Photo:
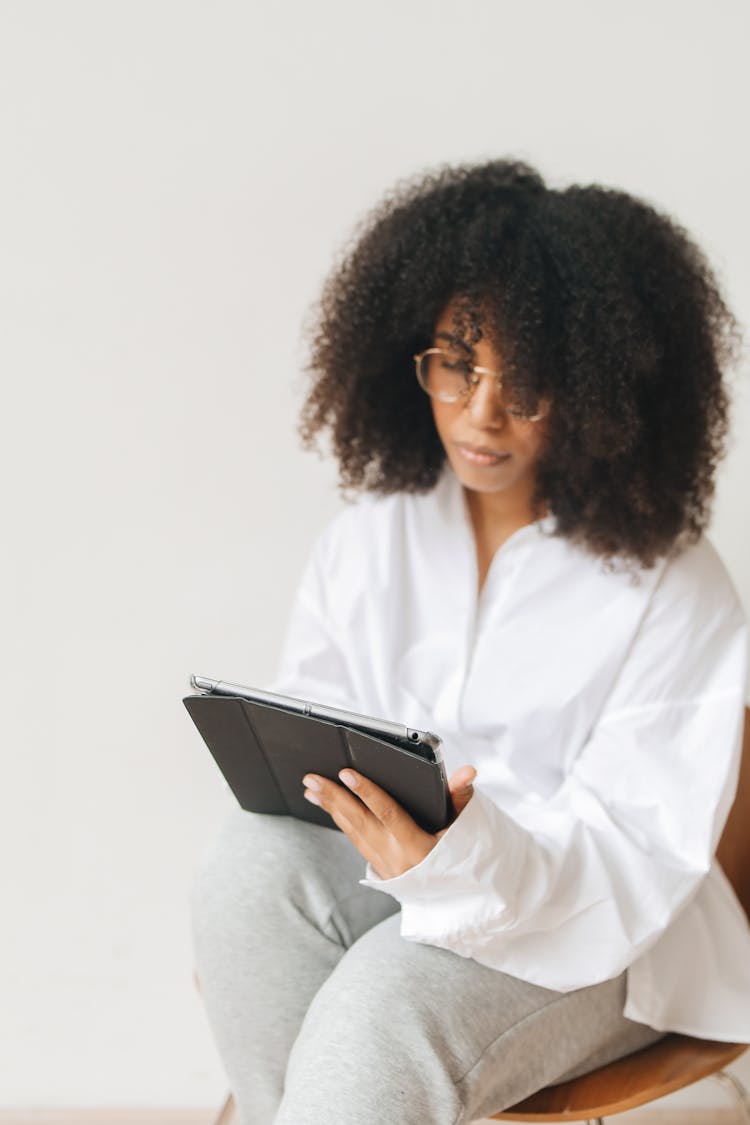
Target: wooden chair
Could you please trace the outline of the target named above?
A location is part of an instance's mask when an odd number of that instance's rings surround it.
[[[492,1120],[523,1122],[586,1122],[590,1125],[603,1125],[603,1117],[639,1107],[710,1076],[720,1079],[733,1094],[746,1122],[750,1125],[750,1097],[736,1078],[724,1069],[747,1050],[748,1045],[705,1040],[677,1034],[670,1034],[653,1045],[572,1081],[543,1089],[518,1104],[492,1116]],[[717,851],[717,857],[750,921],[750,709],[746,708],[741,770],[737,794]],[[213,1125],[229,1125],[234,1116],[234,1103],[230,1093]]]

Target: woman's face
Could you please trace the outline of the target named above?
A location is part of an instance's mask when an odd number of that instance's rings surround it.
[[[505,411],[495,378],[483,375],[469,400],[447,403],[431,397],[434,421],[449,461],[460,482],[471,492],[504,495],[514,508],[530,501],[536,478],[536,468],[546,433],[547,424],[544,419],[534,422],[518,420]],[[457,337],[450,304],[437,321],[433,343],[434,347],[452,347],[467,356],[471,364],[502,375],[502,358],[484,337],[472,344],[467,338]]]

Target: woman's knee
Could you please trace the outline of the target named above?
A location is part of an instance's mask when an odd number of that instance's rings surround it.
[[[190,890],[190,906],[195,927],[227,925],[231,918],[241,930],[257,918],[291,906],[307,913],[335,897],[342,887],[357,882],[364,872],[364,862],[344,834],[291,817],[252,813],[236,808],[228,815],[194,869]]]
[[[236,808],[229,813],[194,867],[190,891],[191,906],[194,913],[205,909],[212,913],[222,905],[228,907],[283,894],[286,881],[298,869],[303,854],[293,818],[252,813]]]

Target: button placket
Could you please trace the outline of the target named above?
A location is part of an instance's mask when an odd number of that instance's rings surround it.
[[[508,541],[500,547],[493,558],[481,593],[476,600],[471,643],[467,653],[460,693],[457,716],[460,726],[463,727],[463,711],[465,699],[469,691],[478,653],[481,657],[482,641],[489,629],[499,637],[502,633],[502,623],[506,608],[510,602],[519,576],[522,572],[529,545],[518,542],[512,544]],[[498,657],[502,647],[498,644]]]

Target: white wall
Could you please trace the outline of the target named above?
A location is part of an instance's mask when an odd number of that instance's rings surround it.
[[[639,193],[675,214],[710,252],[741,320],[750,308],[746,57],[750,10],[743,0],[603,3],[598,0],[409,0],[242,3],[225,0],[5,0],[0,5],[0,340],[2,375],[4,767],[0,814],[4,923],[0,929],[0,1105],[207,1105],[220,1101],[225,1081],[192,983],[187,896],[193,865],[232,800],[180,704],[190,670],[261,682],[272,674],[291,593],[312,537],[339,506],[333,467],[298,451],[294,427],[301,394],[301,322],[330,262],[356,220],[396,178],[438,162],[515,154],[533,161],[554,182],[597,180]],[[714,536],[750,609],[749,536],[745,488],[750,466],[750,396],[743,390],[736,415],[736,445],[721,477]],[[687,1098],[693,1104],[721,1096],[701,1089]]]

